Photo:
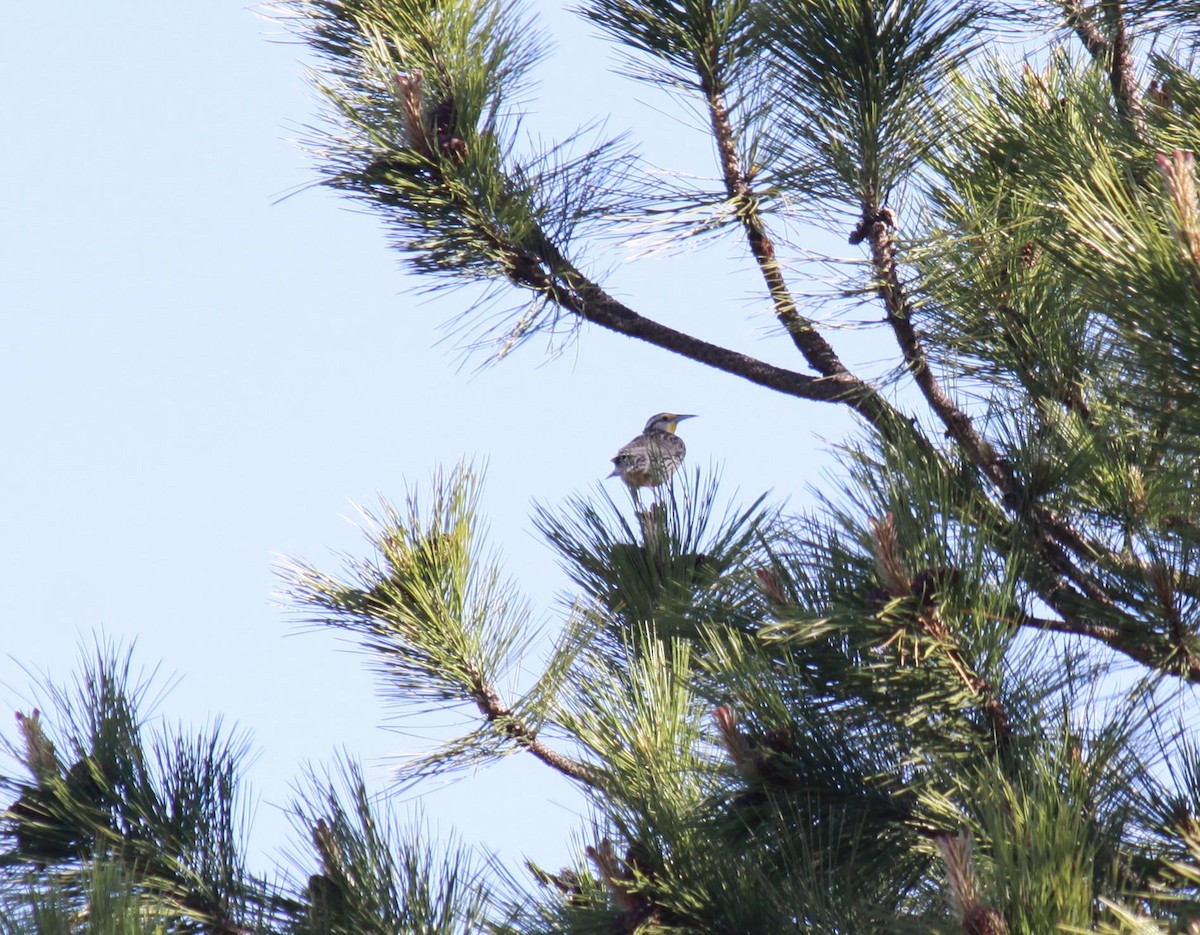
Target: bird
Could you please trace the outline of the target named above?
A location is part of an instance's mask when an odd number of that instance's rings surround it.
[[[686,452],[685,444],[675,433],[679,422],[695,415],[664,412],[653,416],[648,420],[642,433],[621,448],[612,460],[614,468],[609,477],[620,476],[636,496],[640,487],[658,487],[669,479],[682,463]]]

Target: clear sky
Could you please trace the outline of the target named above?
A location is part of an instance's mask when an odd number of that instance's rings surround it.
[[[386,789],[389,766],[428,743],[381,704],[365,661],[329,634],[305,632],[271,600],[277,555],[303,556],[329,568],[367,548],[353,523],[354,505],[392,497],[464,457],[488,464],[484,504],[492,539],[553,633],[566,583],[528,520],[534,500],[551,504],[602,482],[614,451],[660,409],[700,414],[681,428],[692,464],[719,466],[728,491],[749,498],[769,489],[799,505],[830,462],[820,437],[841,437],[850,422],[834,408],[790,400],[592,328],[554,357],[538,339],[501,365],[478,372],[442,326],[469,302],[469,294],[417,295],[375,218],[321,189],[278,198],[315,180],[315,170],[294,142],[318,110],[304,79],[304,48],[268,40],[278,29],[238,2],[9,4],[0,36],[4,146],[0,148],[0,383],[6,451],[0,469],[0,708],[28,710],[26,667],[65,680],[94,633],[137,645],[137,660],[180,680],[160,709],[169,721],[200,725],[219,717],[249,730],[256,756],[248,777],[256,804],[254,850],[259,868],[289,836],[280,810],[306,763],[328,763],[339,749],[361,757],[378,789]],[[737,242],[694,255],[629,263],[630,251],[606,242],[590,252],[612,290],[647,315],[800,370],[801,361],[772,327],[760,284]],[[632,127],[656,162],[711,173],[712,146],[653,90],[610,76],[611,52],[581,21],[539,0],[558,47],[539,73],[542,88],[531,100],[530,132],[553,139],[599,116],[615,131]],[[513,858],[525,854],[551,867],[563,863],[579,800],[541,765],[515,758],[422,798],[432,822]]]

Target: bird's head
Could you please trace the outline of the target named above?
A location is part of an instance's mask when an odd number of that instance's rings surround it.
[[[659,431],[670,433],[675,433],[679,421],[696,417],[691,414],[679,414],[668,412],[653,415],[646,424],[644,432]]]

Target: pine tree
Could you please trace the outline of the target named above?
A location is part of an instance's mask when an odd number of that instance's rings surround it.
[[[294,602],[314,624],[339,628],[371,653],[389,697],[414,706],[466,706],[477,726],[408,768],[412,783],[511,753],[528,754],[581,787],[595,816],[574,867],[499,867],[396,826],[351,763],[311,782],[294,808],[308,863],[269,883],[245,872],[233,819],[237,745],[219,731],[198,740],[144,739],[127,670],[103,654],[82,684],[101,687],[50,716],[23,715],[15,748],[29,775],[10,779],[1,895],[14,930],[60,931],[99,911],[103,893],[128,931],[445,932],[758,932],[1167,933],[1200,931],[1200,759],[1192,705],[1200,671],[1200,500],[1195,469],[1200,421],[1200,206],[1193,156],[1200,140],[1197,9],[1185,0],[1047,4],[856,0],[586,0],[579,11],[624,52],[630,77],[685,100],[711,134],[717,159],[711,188],[648,171],[624,142],[580,135],[540,151],[529,148],[520,104],[545,43],[523,9],[497,0],[289,0],[283,10],[320,58],[317,84],[331,106],[330,124],[310,141],[328,185],[377,210],[412,266],[436,285],[475,284],[518,303],[491,345],[497,359],[532,336],[589,322],[797,400],[847,408],[857,423],[841,451],[843,476],[808,513],[724,501],[713,478],[681,471],[645,510],[600,492],[540,507],[535,520],[578,592],[533,684],[507,688],[534,648],[526,601],[490,558],[475,516],[479,477],[462,466],[372,516],[370,554],[334,575],[301,561],[284,570]],[[743,240],[780,333],[800,357],[792,370],[706,340],[654,320],[613,297],[590,271],[614,238],[650,232],[666,247],[700,237]],[[814,229],[846,236],[861,258],[836,294],[804,298],[789,272]],[[829,326],[870,302],[895,365],[882,379],[853,372],[838,354]]]

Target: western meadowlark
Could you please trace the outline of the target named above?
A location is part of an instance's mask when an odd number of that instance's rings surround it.
[[[664,412],[655,415],[648,420],[642,433],[623,446],[612,460],[615,468],[609,477],[620,476],[636,495],[640,487],[656,487],[668,480],[682,463],[686,452],[684,442],[675,434],[678,422],[695,416]]]

